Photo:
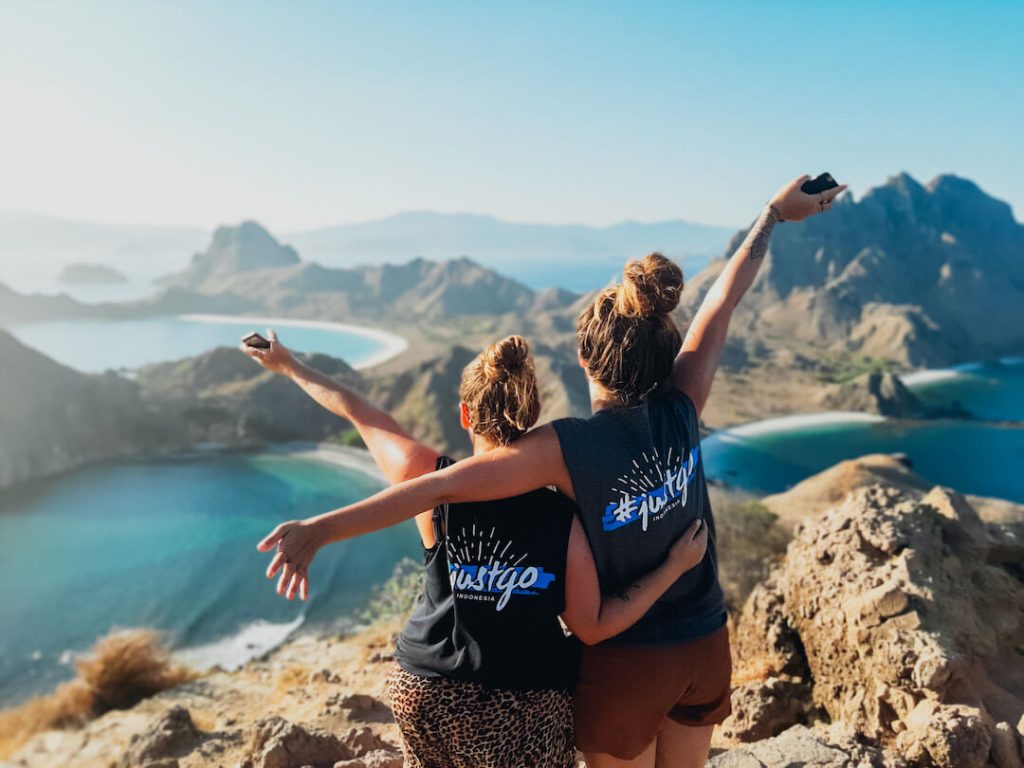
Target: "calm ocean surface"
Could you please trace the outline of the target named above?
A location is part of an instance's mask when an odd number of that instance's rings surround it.
[[[237,636],[234,648],[219,649],[231,655],[254,650],[245,645],[273,645],[302,622],[307,626],[332,623],[365,605],[371,587],[386,580],[401,557],[418,557],[418,536],[412,522],[355,540],[336,544],[319,554],[311,569],[311,600],[290,602],[278,596],[264,574],[270,556],[256,552],[254,545],[280,521],[319,513],[364,497],[382,488],[381,483],[362,472],[322,461],[272,454],[249,456],[216,454],[176,460],[94,467],[0,493],[0,537],[4,551],[0,567],[0,706],[46,690],[72,675],[67,652],[83,651],[114,627],[149,626],[168,631],[175,646],[197,647]],[[204,655],[217,657],[217,648],[206,648]]]
[[[842,460],[874,452],[904,452],[912,459],[915,470],[928,479],[966,493],[999,497],[1024,503],[1024,428],[985,422],[1003,420],[1024,421],[1024,364],[1019,360],[964,366],[958,370],[958,375],[912,386],[913,391],[928,402],[944,405],[959,403],[977,420],[943,420],[905,423],[886,421],[827,424],[738,436],[725,432],[713,434],[703,441],[706,473],[737,488],[766,493],[778,492]]]
[[[205,322],[179,317],[159,317],[138,320],[118,321],[83,320],[42,322],[16,325],[7,329],[21,342],[68,366],[84,372],[99,372],[107,369],[136,368],[144,364],[193,356],[219,346],[236,347],[244,333],[253,330],[265,335],[265,327],[243,318]],[[381,342],[368,336],[331,329],[294,326],[284,322],[273,326],[282,342],[299,351],[324,353],[343,359],[351,365],[357,365],[381,350]]]

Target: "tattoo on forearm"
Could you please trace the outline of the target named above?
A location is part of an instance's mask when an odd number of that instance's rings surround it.
[[[767,251],[771,233],[776,222],[780,220],[777,210],[772,206],[768,206],[755,223],[752,229],[753,234],[750,245],[750,261],[758,261],[762,259]]]

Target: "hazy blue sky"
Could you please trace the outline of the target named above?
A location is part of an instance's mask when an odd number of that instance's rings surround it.
[[[828,169],[859,193],[903,169],[924,181],[941,172],[958,172],[1024,211],[1024,42],[1024,2],[731,2],[697,3],[429,2],[49,2],[0,0],[0,208],[43,212],[89,220],[203,225],[255,217],[278,231],[373,218],[408,209],[484,212],[515,220],[604,224],[626,219],[682,218],[730,226],[745,223],[779,183],[799,173]]]

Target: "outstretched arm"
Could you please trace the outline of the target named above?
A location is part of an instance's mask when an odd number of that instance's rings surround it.
[[[848,187],[841,185],[821,193],[810,195],[801,191],[800,186],[810,177],[804,176],[791,182],[778,191],[757,218],[739,249],[735,252],[709,290],[691,324],[675,362],[672,377],[674,386],[689,396],[700,415],[708,398],[734,309],[750,287],[764,259],[773,229],[779,221],[800,221],[812,215],[829,210],[835,197]]]
[[[566,582],[566,607],[562,617],[568,627],[585,644],[592,645],[619,634],[641,619],[662,594],[677,581],[682,574],[699,564],[705,555],[707,544],[707,528],[700,520],[694,521],[671,548],[668,557],[664,563],[636,581],[619,595],[602,597],[595,563],[581,523],[576,516],[571,530],[567,557]]]
[[[319,548],[329,543],[357,536],[384,528],[445,503],[496,500],[515,496],[546,486],[555,486],[570,498],[575,498],[556,433],[551,425],[544,425],[510,444],[463,460],[445,469],[394,485],[363,501],[312,518],[280,524],[258,546],[259,551],[268,551],[277,546],[277,551],[267,571],[268,579],[283,568],[278,591],[295,582],[306,583],[308,566]]]
[[[289,378],[313,399],[327,410],[352,423],[388,482],[394,484],[433,471],[439,455],[437,451],[415,439],[388,413],[377,406],[362,395],[295,359],[290,350],[280,342],[273,330],[268,330],[270,349],[261,349],[242,344],[243,351],[266,369]],[[416,520],[425,547],[434,546],[434,536],[430,513],[421,511]]]

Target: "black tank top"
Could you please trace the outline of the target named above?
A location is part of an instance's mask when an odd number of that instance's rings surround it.
[[[546,488],[517,497],[489,502],[460,504],[434,510],[435,546],[425,551],[426,587],[397,641],[396,660],[404,670],[426,677],[440,676],[479,683],[491,688],[518,689],[560,689],[572,686],[576,670],[578,642],[565,636],[557,619],[565,607],[565,568],[569,532],[576,507],[567,497]]]
[[[688,642],[711,634],[725,623],[724,601],[718,578],[715,525],[711,512],[700,447],[698,418],[693,404],[686,394],[674,390],[656,394],[637,406],[602,410],[587,419],[568,418],[553,422],[579,505],[581,519],[597,567],[602,595],[616,595],[664,561],[672,544],[696,518],[703,518],[709,529],[707,553],[700,564],[683,575],[636,624],[608,642],[622,644],[667,645]]]

